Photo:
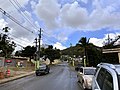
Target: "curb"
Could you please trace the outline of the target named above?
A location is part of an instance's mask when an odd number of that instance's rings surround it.
[[[7,78],[0,80],[0,84],[6,83],[11,81],[19,79],[33,74],[36,72],[34,71],[32,72],[26,73],[18,76]]]

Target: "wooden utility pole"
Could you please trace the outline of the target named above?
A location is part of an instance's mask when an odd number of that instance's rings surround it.
[[[37,68],[37,38],[35,38],[35,45],[36,49],[35,56],[35,71]]]
[[[41,29],[40,27],[39,36],[39,40],[38,53],[38,60],[40,60],[40,56],[41,46]]]

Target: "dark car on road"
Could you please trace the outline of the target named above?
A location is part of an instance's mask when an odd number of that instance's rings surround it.
[[[36,76],[38,76],[42,74],[48,74],[50,70],[50,67],[48,65],[42,64],[44,65],[40,65],[40,67],[36,70],[35,74],[36,72]]]
[[[82,66],[81,64],[77,64],[75,67],[75,70],[78,71],[79,71]]]

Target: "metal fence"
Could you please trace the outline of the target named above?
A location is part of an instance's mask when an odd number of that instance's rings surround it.
[[[0,67],[3,67],[4,66],[4,62],[5,58],[4,57],[0,57]]]

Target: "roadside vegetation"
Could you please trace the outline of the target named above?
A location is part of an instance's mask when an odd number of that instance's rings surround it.
[[[115,43],[119,38],[120,40],[120,36],[119,36],[114,40],[110,41],[111,39],[106,40],[103,47],[99,47],[94,45],[93,43],[89,43],[89,39],[86,38],[88,37],[81,37],[79,41],[78,42],[75,46],[71,46],[66,49],[62,50],[60,50],[55,48],[54,49],[52,45],[48,45],[48,47],[47,48],[41,47],[40,52],[40,57],[45,60],[46,60],[47,57],[50,61],[50,63],[54,62],[55,59],[59,59],[63,60],[63,59],[62,55],[63,56],[67,55],[69,57],[67,58],[64,57],[64,60],[70,60],[70,56],[72,58],[83,58],[82,62],[83,64],[84,62],[83,60],[86,59],[86,65],[89,66],[96,66],[98,63],[103,62],[107,62],[107,59],[111,59],[109,63],[114,63],[117,58],[115,59],[115,57],[117,56],[113,54],[111,55],[103,55],[102,53],[102,49],[107,48],[107,49],[112,48],[120,47],[120,45],[116,45]],[[14,56],[12,54],[15,49],[16,45],[14,42],[15,41],[12,41],[8,35],[8,33],[10,29],[9,27],[6,27],[1,30],[5,33],[0,33],[0,56],[7,58],[11,58],[9,57]],[[36,47],[32,46],[25,46],[27,47],[23,47],[23,49],[18,51],[16,51],[15,56],[28,57],[30,58],[29,62],[30,61],[31,63],[31,59],[32,59],[37,60],[38,58],[37,57],[39,56],[37,56],[39,52],[37,50],[36,52]],[[113,56],[113,58],[110,57],[111,56]],[[113,61],[112,59],[113,59],[114,59]]]

